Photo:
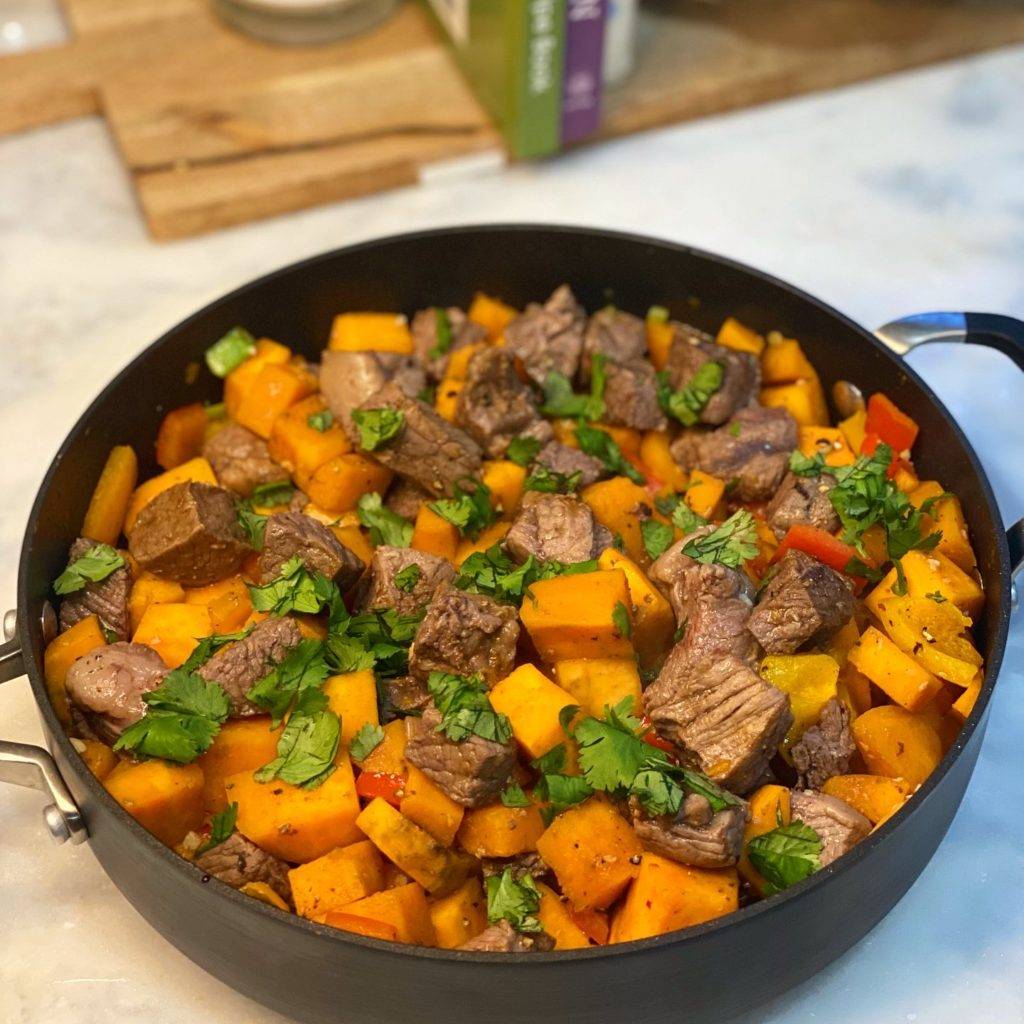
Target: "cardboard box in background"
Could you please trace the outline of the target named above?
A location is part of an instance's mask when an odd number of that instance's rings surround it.
[[[605,22],[609,0],[428,0],[428,4],[447,36],[461,68],[504,135],[513,156],[521,158],[544,156],[585,138],[595,131],[599,124]]]

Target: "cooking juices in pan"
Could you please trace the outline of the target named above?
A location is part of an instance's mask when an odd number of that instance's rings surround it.
[[[959,500],[939,482],[917,478],[912,460],[918,425],[881,392],[833,426],[818,375],[797,341],[725,320],[714,338],[653,308],[642,318],[610,306],[587,315],[565,285],[522,312],[481,294],[468,306],[395,313],[340,313],[318,366],[239,327],[210,345],[206,366],[224,381],[223,404],[172,409],[155,439],[161,474],[139,483],[133,448],[113,449],[56,585],[62,631],[45,652],[46,685],[85,762],[126,811],[198,869],[264,902],[340,929],[403,943],[500,952],[580,948],[654,936],[713,919],[787,888],[842,856],[904,804],[938,764],[979,694],[983,667],[970,630],[985,601]]]

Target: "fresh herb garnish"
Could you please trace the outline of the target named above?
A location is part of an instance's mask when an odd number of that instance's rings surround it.
[[[576,418],[591,421],[599,421],[605,413],[604,392],[606,377],[605,365],[606,357],[600,353],[595,353],[591,359],[591,370],[590,393],[587,395],[575,394],[568,378],[556,372],[549,372],[543,384],[545,399],[540,411],[545,415],[551,417]]]
[[[632,635],[632,620],[629,610],[623,602],[616,602],[612,614],[612,620],[615,627],[620,636],[627,639]]]
[[[582,451],[598,459],[611,473],[626,476],[635,483],[642,484],[646,483],[644,475],[623,455],[620,447],[613,437],[605,431],[581,422],[576,427],[576,438]]]
[[[552,470],[546,465],[538,463],[531,474],[527,477],[524,483],[524,491],[536,491],[546,493],[574,493],[579,487],[582,476],[582,471],[578,471],[568,474]]]
[[[691,509],[684,500],[679,502],[672,514],[673,524],[683,531],[684,535],[692,533],[708,524],[708,520]]]
[[[358,761],[363,761],[383,742],[385,735],[384,730],[380,726],[369,723],[365,723],[353,736],[349,746],[349,751],[352,758]]]
[[[300,556],[295,555],[283,564],[276,579],[264,585],[249,585],[248,590],[254,610],[268,612],[279,617],[293,612],[316,614],[326,605],[338,600],[337,584],[318,573],[309,573]]]
[[[500,876],[492,875],[486,879],[487,919],[491,924],[506,920],[520,933],[532,933],[541,932],[543,928],[537,916],[540,905],[540,894],[531,875],[525,874],[517,881],[511,867],[506,867]]]
[[[751,513],[741,508],[710,533],[692,539],[683,546],[683,553],[699,562],[710,564],[721,564],[736,569],[744,562],[757,556],[758,551],[756,523]]]
[[[225,808],[212,816],[210,837],[194,851],[196,857],[223,843],[234,833],[237,819],[238,807],[237,802],[232,802]]]
[[[220,378],[224,378],[248,358],[255,354],[256,344],[254,337],[242,327],[235,327],[205,351],[205,361],[211,373]]]
[[[810,457],[795,449],[790,456],[789,468],[792,473],[799,476],[820,476],[826,469],[825,455],[819,451]]]
[[[504,806],[512,808],[525,808],[531,806],[531,801],[521,786],[517,783],[511,782],[506,787],[500,795],[500,801]]]
[[[461,535],[474,539],[497,519],[497,512],[492,503],[490,489],[482,482],[468,477],[456,483],[454,497],[428,503],[428,508],[457,528]]]
[[[449,352],[453,343],[453,333],[451,327],[450,319],[446,310],[442,308],[435,308],[435,342],[427,353],[429,358],[435,359]]]
[[[657,375],[659,404],[665,412],[686,426],[694,426],[699,420],[700,415],[710,399],[721,387],[724,377],[724,370],[720,362],[708,361],[699,367],[689,382],[681,389],[677,391],[672,390],[667,371],[662,371]]]
[[[255,627],[251,626],[229,634],[215,634],[201,638],[187,659],[179,668],[185,672],[194,672],[202,666],[218,651],[224,646],[246,639]]]
[[[641,524],[641,535],[644,546],[649,556],[653,559],[657,559],[674,541],[674,532],[671,526],[654,519],[646,519]]]
[[[101,543],[97,543],[68,565],[55,581],[54,590],[57,595],[65,595],[79,591],[89,583],[100,582],[125,565],[125,560],[113,547]]]
[[[938,604],[945,603],[948,599],[939,591],[925,593],[925,597]]]
[[[443,718],[437,730],[458,744],[473,736],[500,743],[506,743],[512,736],[511,724],[506,716],[494,710],[489,700],[487,687],[478,676],[465,677],[447,673],[431,672],[428,678],[428,688],[434,703]]]
[[[283,782],[308,789],[318,788],[335,770],[334,761],[340,741],[340,718],[327,708],[327,698],[319,688],[306,688],[299,693],[293,710],[278,740],[276,758],[256,771],[254,775],[256,781],[266,783],[277,779]]]
[[[275,482],[260,484],[254,488],[251,497],[252,506],[265,507],[278,507],[289,504],[295,494],[295,489],[289,480],[280,480]]]
[[[346,673],[372,668],[378,679],[398,677],[406,673],[408,662],[408,650],[423,617],[423,612],[413,615],[401,615],[393,609],[376,609],[361,615],[351,616],[340,601],[332,606],[327,638],[324,643],[326,660],[335,673]]]
[[[542,447],[540,440],[526,436],[521,436],[512,439],[509,444],[506,453],[507,458],[520,466],[525,467],[529,466],[539,453]]]
[[[310,414],[307,418],[307,425],[311,428],[320,432],[325,432],[334,424],[334,414],[328,409],[324,409]]]
[[[533,792],[537,799],[549,805],[541,812],[549,821],[556,814],[580,803],[591,796],[594,790],[584,777],[567,775],[564,771],[567,758],[565,744],[558,744],[541,757],[532,762],[533,767],[541,774]]]
[[[538,562],[532,554],[520,565],[515,564],[499,542],[482,552],[475,552],[463,561],[455,581],[455,586],[468,592],[485,594],[505,603],[518,605],[531,585],[539,580],[552,578],[556,576],[596,572],[598,567],[595,559],[577,563],[562,563],[554,561]]]
[[[728,425],[728,432],[733,438],[737,438],[741,435],[742,425],[738,420],[733,422]]]
[[[371,542],[376,546],[383,544],[396,547],[407,547],[411,544],[414,527],[412,523],[384,506],[379,492],[364,493],[358,500],[357,511],[360,523],[369,530]]]
[[[632,715],[633,697],[626,697],[613,708],[607,707],[604,720],[587,716],[575,726],[572,735],[579,745],[579,763],[583,776],[592,788],[623,797],[628,793],[634,779],[646,760],[658,751],[640,738],[641,721]]]
[[[782,825],[771,831],[752,838],[746,846],[751,863],[765,880],[765,894],[770,895],[781,891],[811,875],[821,868],[820,856],[822,849],[821,839],[813,828],[796,819],[788,825]]]
[[[239,525],[245,534],[251,547],[257,551],[262,550],[264,543],[265,528],[268,519],[267,515],[255,512],[250,501],[246,500],[236,502],[236,514]]]
[[[189,763],[209,748],[230,712],[230,700],[222,686],[180,668],[168,673],[159,687],[142,695],[148,711],[142,718],[125,729],[114,745],[114,750],[130,750],[141,756],[159,758],[180,763]]]
[[[360,435],[360,447],[367,451],[375,451],[394,439],[404,427],[405,415],[402,410],[385,407],[376,409],[362,410],[354,410],[351,415]]]
[[[399,590],[405,593],[412,593],[419,581],[422,575],[422,569],[417,563],[411,563],[394,575],[393,580],[395,587]]]
[[[247,692],[247,700],[271,713],[274,728],[287,715],[288,711],[307,688],[319,688],[330,673],[325,657],[323,642],[308,638],[303,640]]]

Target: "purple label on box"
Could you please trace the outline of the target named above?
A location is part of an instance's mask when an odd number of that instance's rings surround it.
[[[566,39],[564,69],[561,137],[563,145],[579,141],[593,134],[599,126],[602,83],[602,68],[605,20],[608,0],[566,0]]]

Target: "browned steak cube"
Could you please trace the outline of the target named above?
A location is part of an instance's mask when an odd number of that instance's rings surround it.
[[[364,568],[362,560],[336,538],[329,528],[315,519],[300,512],[281,512],[268,517],[264,533],[264,543],[259,560],[260,582],[265,584],[278,577],[283,565],[295,556],[299,556],[309,571],[318,573],[335,582],[344,594],[361,576]]]
[[[710,432],[684,431],[671,445],[671,454],[686,469],[697,468],[726,480],[736,482],[736,497],[743,501],[765,501],[772,497],[787,471],[790,456],[797,445],[798,435],[796,422],[786,410],[756,406],[740,409],[727,425]]]
[[[417,358],[432,380],[439,381],[443,378],[452,353],[467,346],[485,341],[488,333],[482,326],[468,319],[463,311],[457,307],[450,307],[442,312],[446,314],[451,343],[442,352],[438,348],[438,336],[439,310],[432,307],[417,312],[413,318],[411,328],[414,350]]]
[[[634,830],[647,849],[679,863],[704,868],[723,868],[737,864],[742,850],[745,825],[749,815],[747,806],[730,807],[715,813],[705,797],[691,792],[686,795],[682,806],[675,817],[648,815],[636,797],[630,798],[630,808]]]
[[[792,525],[806,525],[834,533],[841,524],[829,496],[836,483],[835,478],[829,474],[810,476],[798,476],[792,473],[788,473],[766,509],[766,518],[771,528],[780,540]]]
[[[417,484],[399,477],[394,480],[385,497],[384,504],[392,512],[410,521],[415,520],[420,508],[425,502],[433,500],[433,496]]]
[[[516,648],[520,630],[516,608],[495,602],[485,595],[465,593],[446,582],[436,590],[410,650],[409,663],[411,674],[426,680],[430,672],[437,671],[466,676],[478,675],[490,686],[510,673],[514,665]]]
[[[453,494],[457,482],[479,476],[482,462],[481,451],[476,442],[461,430],[440,417],[431,407],[406,395],[397,384],[391,383],[384,386],[359,407],[364,410],[388,408],[400,411],[404,414],[403,426],[395,438],[373,452],[375,458],[405,479],[415,482],[435,497]],[[354,444],[359,445],[358,430],[351,434]]]
[[[871,822],[847,803],[837,798],[810,790],[793,790],[791,794],[791,821],[800,821],[814,830],[823,844],[819,862],[825,867],[850,850],[871,832]]]
[[[469,951],[504,953],[545,952],[552,950],[555,944],[554,940],[547,932],[521,933],[515,930],[507,920],[502,919],[498,923],[491,925],[477,936],[458,948]]]
[[[98,582],[88,582],[81,590],[62,596],[59,619],[61,631],[67,630],[80,621],[94,614],[99,618],[101,625],[112,633],[119,640],[128,640],[130,630],[130,619],[128,609],[128,600],[131,587],[131,573],[127,564]],[[96,542],[85,538],[79,538],[71,546],[68,557],[69,564],[80,558],[96,546]]]
[[[538,561],[552,561],[575,563],[595,558],[613,542],[610,532],[596,520],[589,506],[575,496],[529,491],[525,495],[519,511],[505,539],[505,547],[513,559],[521,564],[532,554]]]
[[[288,481],[289,473],[271,458],[267,443],[256,434],[237,423],[229,422],[214,434],[204,443],[202,453],[212,466],[219,484],[227,490],[244,497],[249,497],[258,485]]]
[[[609,306],[592,315],[588,320],[584,336],[584,353],[582,369],[585,379],[589,379],[591,359],[597,353],[604,355],[609,363],[628,364],[647,359],[646,327],[643,321],[633,315]]]
[[[541,465],[553,473],[558,473],[570,477],[575,473],[580,472],[579,487],[581,488],[598,481],[609,473],[600,460],[580,450],[553,440],[547,443],[540,450],[534,461],[534,467]]]
[[[247,700],[246,694],[293,650],[302,639],[297,623],[291,618],[270,617],[256,625],[246,638],[219,650],[198,671],[198,675],[207,680],[218,684],[225,690],[232,704],[232,718],[266,713]]]
[[[850,727],[850,714],[845,704],[834,697],[825,704],[816,723],[808,728],[790,751],[794,765],[799,775],[799,788],[820,789],[829,778],[847,773],[856,748]]]
[[[504,334],[507,349],[521,360],[531,378],[542,385],[549,373],[556,372],[570,379],[576,375],[582,351],[586,317],[568,285],[558,287],[544,305],[532,304],[505,327]]]
[[[479,443],[488,457],[496,459],[503,457],[511,440],[531,428],[546,422],[539,414],[533,392],[520,379],[515,369],[513,356],[504,348],[485,348],[475,354],[468,365],[466,381],[457,399],[456,423]]]
[[[413,615],[429,604],[439,586],[455,579],[455,569],[447,559],[413,549],[380,545],[374,551],[369,570],[369,584],[364,605],[368,609],[393,609],[401,615]],[[396,583],[394,578],[403,572],[411,583],[401,580],[403,587]]]
[[[288,876],[289,864],[267,853],[240,833],[234,832],[227,840],[200,854],[193,861],[194,865],[207,875],[217,878],[237,890],[251,882],[265,883],[287,902],[291,903],[291,890]]]
[[[73,662],[68,671],[65,683],[68,697],[81,711],[97,737],[107,742],[114,742],[126,728],[142,718],[146,710],[142,695],[155,689],[163,682],[168,670],[158,653],[145,645],[119,642],[92,651]]]
[[[322,355],[319,382],[321,393],[330,410],[344,426],[347,432],[351,430],[351,412],[381,389],[388,382],[388,376],[374,352],[353,352],[326,350]]]
[[[250,550],[239,525],[233,499],[227,491],[204,483],[183,482],[161,492],[141,510],[129,537],[129,550],[141,567],[161,577],[173,580],[190,587],[204,586],[216,582],[237,571]]]
[[[723,369],[722,384],[707,402],[699,415],[699,422],[711,425],[718,425],[726,422],[739,410],[756,402],[760,386],[760,364],[752,354],[738,351],[706,341],[697,341],[683,333],[677,331],[673,339],[666,368],[671,386],[676,391],[685,389],[704,365],[710,362],[718,363]]]
[[[810,642],[823,642],[850,619],[853,613],[852,585],[847,578],[803,552],[791,549],[780,559],[776,571],[763,591],[748,623],[749,628],[767,653],[791,653]]]
[[[748,662],[727,654],[711,662],[694,663],[684,641],[679,643],[670,654],[656,681],[644,692],[644,708],[658,734],[676,744],[684,751],[684,756],[719,785],[742,795],[758,782],[793,721],[788,696],[761,679]]]
[[[603,418],[605,422],[644,431],[666,429],[667,421],[658,401],[655,372],[652,365],[645,359],[627,363],[617,364],[609,363],[606,368],[606,384],[604,394],[606,410]]]
[[[382,720],[422,712],[431,700],[425,681],[411,676],[404,676],[397,678],[384,680],[382,684],[385,698],[381,708]]]
[[[476,807],[495,799],[507,785],[516,762],[516,746],[513,740],[500,743],[474,735],[461,742],[455,743],[437,729],[443,719],[431,702],[420,717],[406,717],[407,744],[404,757],[430,778],[451,800],[465,807]]]

